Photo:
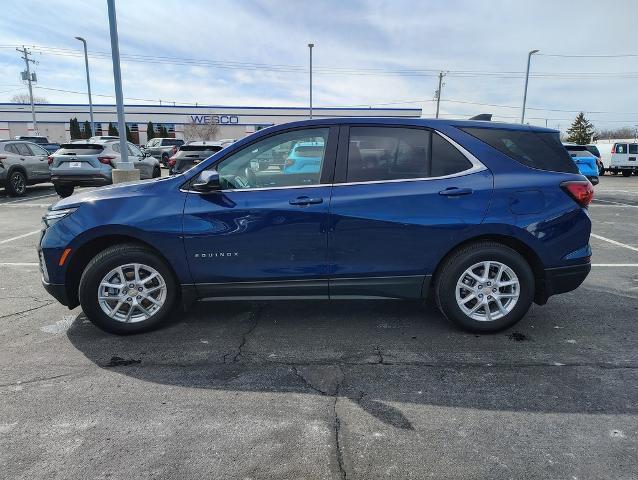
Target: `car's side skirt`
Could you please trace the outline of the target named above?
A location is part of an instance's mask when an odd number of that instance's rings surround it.
[[[418,299],[425,297],[431,280],[431,275],[413,275],[409,276],[369,277],[297,280],[233,282],[209,283],[196,285],[197,296],[199,300],[211,301],[216,300],[252,300],[345,299]],[[183,289],[192,290],[192,285],[183,285]]]

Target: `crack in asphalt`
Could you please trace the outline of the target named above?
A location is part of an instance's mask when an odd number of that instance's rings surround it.
[[[18,386],[25,385],[42,382],[50,380],[53,380],[66,377],[75,375],[85,373],[85,370],[77,372],[73,372],[45,377],[38,378],[22,381],[18,381],[0,384],[0,388],[4,387],[13,386]]]
[[[249,321],[249,327],[244,333],[243,331],[240,343],[231,361],[228,363],[228,359],[233,353],[228,353],[224,354],[222,358],[224,364],[231,363],[237,363],[242,356],[244,347],[246,343],[248,338],[254,331],[258,325],[260,319],[261,307],[257,306],[250,314]]]
[[[339,416],[337,405],[340,396],[340,392],[345,380],[345,375],[340,365],[334,365],[339,369],[340,379],[337,383],[332,393],[316,385],[299,371],[294,364],[291,367],[292,372],[310,389],[324,396],[333,398],[332,407],[332,423],[334,435],[335,449],[335,456],[340,478],[343,480],[347,480],[347,474],[344,463],[342,447],[340,438],[341,436],[341,420]]]
[[[23,314],[28,313],[32,311],[40,309],[53,304],[57,302],[48,302],[43,304],[36,307],[34,307],[9,314],[2,315],[1,314],[0,319],[2,319]]]

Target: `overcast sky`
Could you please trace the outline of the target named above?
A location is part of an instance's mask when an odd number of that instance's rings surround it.
[[[557,57],[545,54],[574,55],[638,54],[638,0],[577,1],[395,1],[332,0],[212,1],[121,1],[117,2],[124,95],[129,103],[149,103],[143,100],[221,105],[306,106],[308,101],[308,42],[315,43],[314,105],[319,106],[377,106],[422,107],[425,116],[434,116],[438,70],[447,70],[440,111],[446,116],[466,117],[479,113],[494,113],[499,120],[516,121],[520,116],[527,51],[540,48],[542,55],[532,57],[532,75],[528,92],[529,122],[565,129],[578,110],[584,110],[599,129],[638,125],[638,57],[605,58]],[[33,47],[38,82],[35,94],[53,103],[85,103],[86,95],[56,90],[87,91],[81,45],[73,36],[83,36],[96,56],[90,58],[92,85],[96,103],[114,103],[106,0],[4,2],[0,24],[0,60],[4,74],[0,82],[0,101],[9,101],[13,95],[27,91],[18,78],[25,66],[14,46],[23,44],[64,50],[49,51]],[[507,105],[515,108],[475,105],[471,103]]]

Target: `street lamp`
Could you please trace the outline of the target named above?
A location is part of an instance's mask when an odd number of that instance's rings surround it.
[[[88,61],[87,44],[86,40],[82,37],[76,36],[75,38],[83,43],[84,52],[85,60],[85,65],[87,81],[88,93],[89,104],[90,120],[92,136],[96,134],[94,121],[92,101],[91,93],[90,78]]]
[[[531,59],[532,55],[540,51],[536,48],[535,50],[531,50],[528,54],[527,67],[525,81],[524,93],[522,110],[521,119],[521,124],[525,123],[524,122],[526,102],[529,75]]]
[[[313,42],[308,44],[309,50],[309,118],[312,119],[313,117],[312,94],[312,50],[314,46]]]

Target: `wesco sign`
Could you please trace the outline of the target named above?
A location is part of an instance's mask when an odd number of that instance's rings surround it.
[[[236,115],[191,115],[191,122],[195,124],[239,124],[239,117]]]

